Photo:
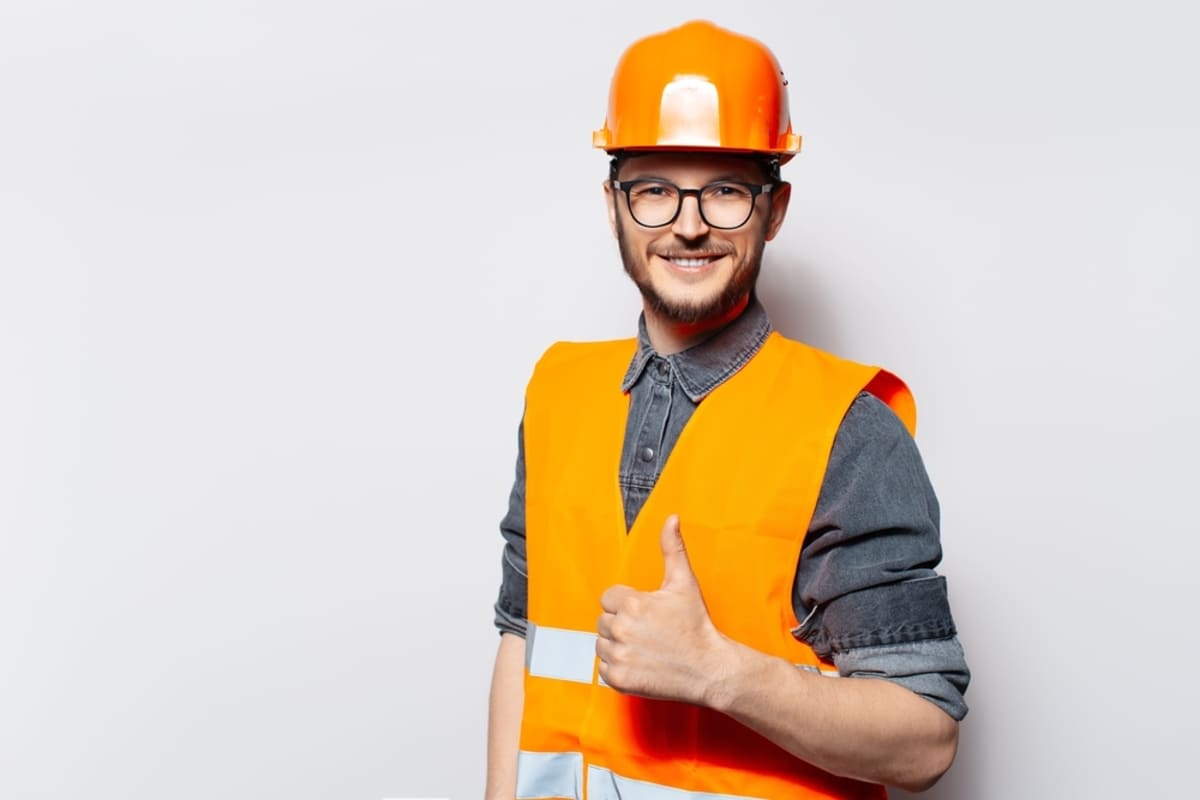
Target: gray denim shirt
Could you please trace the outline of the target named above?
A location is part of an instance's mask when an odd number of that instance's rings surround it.
[[[824,658],[831,658],[842,676],[883,678],[904,685],[961,721],[968,711],[963,697],[970,678],[949,607],[945,579],[934,571],[941,558],[938,503],[915,444],[904,425],[883,402],[864,392],[851,404],[836,435],[818,502],[807,532],[793,587],[793,607],[800,624],[793,633]],[[679,353],[660,357],[649,343],[644,318],[639,320],[638,348],[621,386],[631,399],[618,479],[623,493],[627,528],[631,528],[685,425],[700,401],[756,354],[772,329],[763,307],[754,300],[742,315],[706,341]],[[524,500],[525,476],[523,430],[519,431],[516,473],[507,511],[500,526],[504,541],[501,588],[494,609],[497,629],[525,636],[527,608]]]

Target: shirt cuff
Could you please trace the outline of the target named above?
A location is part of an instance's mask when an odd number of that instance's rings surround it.
[[[956,637],[850,649],[834,653],[833,660],[843,677],[882,678],[901,685],[938,706],[955,720],[962,720],[969,710],[963,698],[971,677],[962,648]]]
[[[502,608],[498,602],[494,607],[495,613],[494,622],[499,634],[510,633],[526,639],[527,631],[527,619],[513,614]]]
[[[945,578],[941,576],[875,586],[843,595],[813,609],[793,632],[797,638],[809,644],[818,655],[825,658],[847,650],[952,638],[957,632],[950,612]]]

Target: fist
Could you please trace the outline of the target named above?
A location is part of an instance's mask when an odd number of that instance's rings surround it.
[[[613,688],[621,692],[653,698],[702,704],[710,681],[720,672],[716,667],[726,641],[713,625],[686,551],[677,516],[673,515],[666,520],[661,536],[665,573],[660,588],[651,592],[641,592],[623,584],[610,587],[602,594],[596,646],[600,677]]]

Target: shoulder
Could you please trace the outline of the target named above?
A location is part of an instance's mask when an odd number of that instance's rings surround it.
[[[785,337],[774,331],[764,343],[761,353],[769,358],[777,359],[795,369],[800,369],[816,377],[849,376],[865,385],[871,381],[876,374],[887,373],[878,366],[853,360],[818,348],[803,342]]]
[[[534,369],[535,373],[555,370],[561,368],[566,368],[583,363],[602,361],[615,358],[623,358],[627,362],[636,349],[637,343],[635,338],[598,341],[559,341],[552,344],[546,349],[537,361]]]
[[[937,501],[918,447],[904,422],[887,404],[868,392],[862,392],[854,400],[844,417],[833,442],[814,523],[827,524],[831,516],[840,519],[837,527],[858,527],[865,530],[905,527],[912,530],[928,530],[936,539]]]
[[[848,443],[856,442],[897,443],[912,441],[912,437],[904,422],[890,406],[870,391],[864,390],[857,395],[847,410],[839,429],[838,438]]]
[[[916,429],[916,404],[908,387],[901,378],[884,368],[851,360],[798,341],[773,333],[764,348],[789,365],[795,373],[801,375],[806,385],[820,391],[835,387],[849,391],[851,397],[858,397],[854,405],[860,406],[869,405],[863,416],[870,418],[884,411],[891,411],[888,422],[896,422],[911,435]],[[875,403],[869,404],[862,402],[864,394],[875,399]]]
[[[915,496],[931,498],[932,492],[918,446],[906,424],[888,404],[869,392],[863,390],[852,402],[843,418],[834,438],[827,468],[823,498],[827,500],[844,495],[851,488],[879,499],[894,507],[900,497]]]
[[[636,339],[583,342],[559,341],[547,348],[536,363],[528,383],[527,395],[547,393],[553,395],[572,387],[580,388],[610,381],[619,389],[621,378],[628,368],[637,346]]]
[[[772,332],[755,355],[753,361],[761,369],[792,376],[820,392],[830,386],[856,384],[859,388],[866,385],[880,368],[847,359],[796,340],[787,338],[776,332]]]

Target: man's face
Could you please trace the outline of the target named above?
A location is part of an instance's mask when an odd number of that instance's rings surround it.
[[[647,312],[669,322],[691,324],[722,320],[742,303],[756,284],[765,242],[773,238],[784,220],[790,187],[786,184],[755,198],[752,216],[739,228],[726,230],[710,227],[701,217],[695,195],[684,197],[678,216],[671,224],[655,228],[642,227],[630,214],[625,193],[606,183],[610,222],[620,247],[624,268],[641,291]],[[620,181],[656,179],[668,181],[683,189],[697,189],[718,181],[738,181],[759,185],[767,183],[762,165],[747,158],[696,153],[653,153],[624,158],[617,175]]]

